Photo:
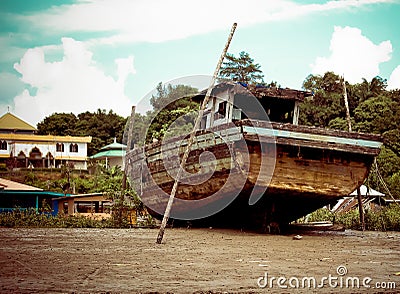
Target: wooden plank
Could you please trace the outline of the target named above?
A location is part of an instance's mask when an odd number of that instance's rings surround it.
[[[293,131],[312,134],[323,135],[337,137],[356,139],[370,140],[372,141],[383,142],[383,139],[381,135],[373,134],[368,134],[355,132],[351,132],[338,130],[328,129],[316,127],[300,125],[295,125],[287,123],[280,123],[265,121],[244,119],[236,122],[235,121],[235,125],[242,126],[251,126],[270,129]]]
[[[320,142],[333,143],[338,144],[349,145],[357,147],[361,147],[374,148],[378,149],[381,147],[382,143],[378,141],[362,139],[363,138],[351,138],[347,137],[335,136],[325,134],[321,134],[305,132],[297,130],[284,130],[267,128],[261,127],[243,126],[243,134],[256,134],[261,136],[291,139]]]

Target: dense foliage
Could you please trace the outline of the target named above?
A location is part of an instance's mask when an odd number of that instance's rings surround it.
[[[92,142],[88,146],[88,155],[90,156],[96,153],[105,145],[112,143],[115,136],[118,142],[121,142],[123,135],[124,127],[126,123],[127,119],[115,114],[111,109],[108,113],[104,110],[99,110],[93,113],[89,112],[82,113],[77,116],[71,113],[55,113],[47,117],[37,124],[38,134],[46,135],[48,134],[66,136],[92,136]]]
[[[58,228],[127,228],[132,227],[126,215],[127,211],[132,208],[125,205],[126,209],[122,210],[114,209],[111,218],[101,219],[92,219],[78,214],[76,215],[64,215],[62,214],[54,215],[44,212],[39,212],[34,209],[22,210],[18,209],[5,213],[0,213],[0,227],[35,227]],[[150,215],[147,218],[141,219],[136,223],[136,227],[154,227],[154,222]]]
[[[141,145],[152,142],[155,140],[159,140],[171,134],[177,135],[182,134],[188,134],[193,128],[196,115],[199,108],[199,104],[191,99],[193,95],[198,93],[198,89],[185,85],[180,85],[172,86],[171,84],[165,85],[159,83],[156,88],[156,92],[150,99],[150,103],[153,109],[144,115],[139,113],[135,113],[133,133],[132,136],[133,144]],[[123,142],[127,142],[127,132],[125,132],[125,136]],[[128,123],[127,123],[124,130],[127,131]]]
[[[198,93],[198,89],[184,85],[173,86],[169,84],[164,87],[160,82],[157,87],[157,93],[151,97],[150,102],[153,107],[153,111],[147,115],[152,120],[145,140],[148,142],[153,139],[159,140],[166,135],[173,133],[174,135],[187,134],[193,129],[195,118],[200,105],[190,99],[193,95]]]
[[[105,168],[105,165],[99,163],[93,165],[91,174],[73,170],[73,169],[68,166],[64,166],[60,169],[55,169],[51,172],[47,172],[39,170],[35,170],[23,173],[19,177],[17,172],[12,176],[9,177],[9,179],[37,187],[48,191],[61,192],[76,194],[96,193],[100,192],[121,191],[122,187],[123,172],[120,167]],[[68,190],[62,190],[68,182]]]

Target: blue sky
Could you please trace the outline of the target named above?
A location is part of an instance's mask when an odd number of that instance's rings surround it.
[[[96,0],[57,1],[51,0],[32,1],[20,0],[1,0],[0,5],[0,115],[8,110],[34,124],[55,112],[72,112],[77,114],[86,111],[94,111],[99,108],[113,111],[124,116],[129,115],[131,105],[136,104],[160,82],[165,82],[182,77],[196,75],[212,75],[233,22],[239,23],[228,52],[236,55],[241,51],[246,51],[260,65],[268,82],[274,80],[284,87],[301,88],[303,80],[310,74],[322,74],[330,69],[343,76],[352,83],[360,82],[363,77],[370,81],[376,74],[387,79],[389,88],[400,88],[400,37],[398,29],[400,25],[400,1],[377,0],[307,1],[284,0],[216,1],[212,0],[196,1]]]

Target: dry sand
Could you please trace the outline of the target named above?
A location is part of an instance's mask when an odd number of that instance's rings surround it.
[[[394,285],[386,282],[395,282],[400,293],[400,268],[400,232],[313,232],[303,233],[302,240],[294,240],[292,235],[269,235],[233,230],[211,229],[167,229],[162,245],[155,244],[158,229],[18,229],[0,228],[0,293],[88,293],[99,292],[122,293],[155,292],[191,293],[195,292],[204,293],[236,292],[234,293],[284,292],[307,293],[311,291],[328,293],[337,292],[382,292],[384,290],[375,288],[376,282],[385,282],[388,288]],[[369,277],[373,280],[368,284],[372,288],[346,288],[344,284],[335,288],[329,286],[327,280],[323,288],[309,289],[305,280],[306,288],[294,289],[290,287],[288,280],[294,285],[304,277],[314,277],[319,284],[323,276],[337,278],[356,277],[362,282],[363,277]],[[272,277],[285,277],[287,289],[280,288],[274,279],[271,287],[260,288],[256,281],[267,273],[269,283]],[[336,269],[341,265],[347,267],[347,274],[340,276]],[[395,288],[386,292],[396,292]],[[265,279],[259,281],[264,284]]]

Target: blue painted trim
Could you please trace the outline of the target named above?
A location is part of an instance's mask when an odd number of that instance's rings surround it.
[[[8,212],[12,212],[18,210],[24,211],[30,209],[28,208],[0,208],[0,213]]]
[[[0,194],[5,194],[26,195],[30,196],[35,195],[46,196],[50,196],[54,198],[57,197],[71,196],[71,194],[68,194],[64,195],[64,193],[48,191],[38,191],[32,190],[34,191],[26,190],[27,191],[19,190],[0,190]]]
[[[382,142],[374,141],[359,139],[355,139],[339,137],[323,135],[311,134],[289,131],[283,130],[279,130],[268,128],[264,128],[247,126],[243,126],[243,132],[248,133],[254,133],[260,135],[279,137],[290,138],[304,140],[323,142],[334,143],[348,145],[359,146],[373,148],[379,148],[382,146]]]

